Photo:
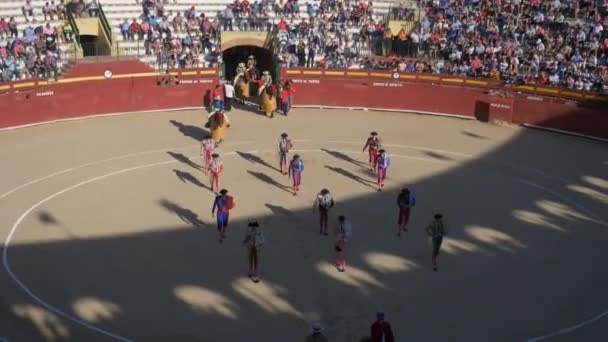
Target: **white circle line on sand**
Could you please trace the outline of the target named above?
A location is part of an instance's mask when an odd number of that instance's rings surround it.
[[[100,160],[89,162],[65,169],[56,172],[27,182],[16,187],[0,195],[0,200],[23,188],[60,175],[66,173],[90,166],[97,165],[112,161],[150,154],[174,150],[180,150],[186,148],[197,146],[197,144],[190,144],[177,147],[169,147],[165,148],[131,153]],[[239,141],[231,142],[231,144],[248,144],[255,141],[244,141]]]
[[[569,327],[544,335],[528,339],[527,342],[536,342],[541,341],[558,336],[568,334],[574,331],[590,325],[598,321],[604,317],[608,315],[608,311],[605,311],[600,314],[590,319]]]
[[[10,277],[27,295],[48,310],[64,318],[88,329],[119,341],[130,342],[134,340],[121,336],[98,327],[73,316],[50,304],[37,295],[22,281],[17,276],[10,266],[8,251],[14,235],[22,222],[30,213],[41,205],[61,195],[79,187],[88,184],[117,175],[146,168],[180,162],[177,160],[169,160],[132,167],[109,173],[86,180],[56,192],[38,202],[25,211],[16,221],[13,225],[6,238],[2,252],[3,261],[3,265]],[[299,152],[313,152],[317,153],[324,152],[320,149],[312,149],[308,150],[304,149],[302,150],[292,150]],[[416,160],[422,160],[430,162],[445,162],[427,158],[411,157]],[[237,155],[236,151],[223,153],[224,156]],[[333,151],[344,153],[360,153],[362,152],[344,151],[335,150]],[[401,158],[409,158],[411,156],[399,155],[392,155]],[[246,153],[261,153],[257,151],[250,151]],[[268,150],[263,152],[275,152]],[[189,158],[192,159],[198,157],[196,156]]]
[[[150,167],[179,162],[176,160],[172,160],[139,166],[121,170],[97,177],[88,180],[62,190],[48,197],[37,203],[25,212],[22,215],[14,224],[6,239],[3,251],[3,263],[5,268],[15,283],[20,287],[32,298],[51,311],[67,319],[83,326],[89,329],[121,341],[130,342],[131,340],[104,330],[81,320],[47,303],[31,291],[14,273],[11,269],[8,258],[8,251],[11,240],[19,225],[31,211],[46,202],[64,193],[83,185],[119,174]],[[408,156],[397,154],[389,154],[395,157],[419,160],[438,163],[447,163],[447,161],[442,161],[434,159]],[[320,149],[312,149],[310,150],[292,150],[295,152],[324,152]],[[570,332],[596,321],[593,320],[583,325],[578,325],[567,331]],[[332,150],[336,152],[349,153],[363,153],[360,151],[348,151]],[[222,155],[233,155],[237,152],[229,152]],[[260,153],[257,151],[250,151],[247,153]],[[408,147],[405,145],[398,145],[402,147]],[[545,172],[539,171],[543,174]]]

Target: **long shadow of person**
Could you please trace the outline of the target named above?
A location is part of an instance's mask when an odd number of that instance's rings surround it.
[[[244,159],[252,163],[256,163],[264,166],[269,168],[273,170],[279,171],[281,171],[269,164],[261,158],[258,156],[252,153],[243,152],[239,151],[236,151],[237,154]]]
[[[341,152],[329,150],[323,148],[321,150],[336,158],[353,164],[359,166],[363,167],[367,167],[368,165],[367,163],[357,160]]]
[[[202,141],[209,132],[203,128],[196,126],[186,124],[173,120],[168,121],[175,126],[185,136],[192,138],[198,142]]]
[[[194,176],[188,172],[175,169],[173,169],[174,172],[179,179],[183,182],[188,182],[198,186],[205,189],[212,191],[212,189],[201,182]]]
[[[272,185],[278,188],[287,192],[291,193],[291,188],[278,182],[269,176],[261,172],[257,172],[249,170],[247,170],[247,172],[256,178],[267,184]]]
[[[198,216],[197,214],[190,210],[182,207],[179,205],[167,199],[163,199],[158,202],[161,206],[169,211],[174,213],[184,222],[193,226],[198,227],[204,226],[205,224]]]
[[[297,218],[293,211],[292,211],[281,206],[275,205],[268,203],[264,204],[273,212],[273,214],[286,217],[289,221],[295,221],[298,219]]]
[[[452,159],[452,158],[436,152],[430,151],[426,151],[423,153],[430,157],[443,161],[451,161]]]
[[[188,157],[181,153],[174,152],[168,151],[167,153],[172,157],[178,161],[194,168],[198,170],[205,171],[203,167],[191,161]]]
[[[351,179],[359,183],[368,187],[375,188],[374,185],[375,183],[369,180],[365,179],[346,170],[342,168],[325,165],[324,167],[341,175]]]

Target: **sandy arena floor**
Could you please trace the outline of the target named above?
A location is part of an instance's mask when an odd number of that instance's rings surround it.
[[[377,309],[383,309],[394,328],[398,341],[522,341],[585,322],[581,329],[550,341],[608,341],[608,317],[586,322],[608,310],[608,275],[606,268],[608,229],[608,145],[572,137],[511,127],[500,127],[466,120],[399,113],[298,109],[289,116],[270,119],[244,111],[232,112],[229,137],[219,150],[227,167],[221,183],[237,198],[226,243],[219,245],[210,212],[213,198],[198,154],[203,122],[202,111],[149,113],[66,122],[0,132],[0,158],[3,162],[0,183],[0,207],[3,265],[0,275],[0,340],[17,341],[303,341],[313,320],[321,322],[330,341],[353,342],[367,334]],[[341,274],[331,265],[334,259],[331,237],[320,236],[311,208],[315,193],[327,186],[338,200],[331,219],[344,213],[354,225],[347,272]],[[289,180],[277,171],[276,143],[280,132],[288,131],[305,163],[301,195],[293,196],[288,190]],[[377,193],[361,149],[370,130],[378,130],[392,159],[386,191]],[[245,251],[241,245],[247,219],[260,219],[267,241],[261,256],[262,282],[254,285],[247,277]],[[431,270],[429,243],[422,229],[436,211],[443,211],[449,228],[437,274]],[[402,185],[411,188],[419,201],[410,221],[410,232],[399,239],[396,235],[396,194]]]

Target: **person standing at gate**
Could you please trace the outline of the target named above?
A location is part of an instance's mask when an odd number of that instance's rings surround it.
[[[426,228],[426,232],[431,239],[432,245],[432,262],[434,271],[438,271],[437,259],[439,255],[442,242],[443,238],[446,234],[446,229],[445,224],[443,220],[443,215],[439,213],[434,215],[434,219]]]
[[[315,201],[313,205],[313,213],[317,209],[319,210],[320,220],[320,234],[328,236],[328,223],[329,211],[335,204],[334,200],[332,195],[328,189],[324,188],[317,195]]]
[[[399,194],[397,198],[397,204],[399,208],[398,223],[398,236],[401,236],[401,232],[408,232],[407,226],[410,216],[410,210],[416,205],[416,200],[414,196],[408,188],[403,188]]]
[[[386,177],[387,171],[390,165],[390,159],[388,155],[383,148],[378,151],[378,155],[376,159],[376,171],[377,175],[378,191],[382,191],[384,187],[384,182]]]
[[[287,159],[289,151],[293,146],[291,140],[289,138],[287,133],[282,133],[279,142],[279,167],[282,174],[287,175],[288,171],[288,159]]]
[[[293,181],[293,187],[294,195],[297,195],[300,189],[299,189],[301,182],[301,177],[304,167],[304,163],[300,156],[296,154],[292,159],[289,166],[289,171],[288,175]]]
[[[210,188],[214,193],[219,189],[219,183],[220,175],[223,171],[224,167],[223,162],[217,153],[213,153],[211,161],[208,169],[210,173]]]
[[[335,243],[336,259],[336,266],[340,272],[345,272],[346,268],[346,254],[347,244],[349,241],[352,234],[352,226],[350,222],[342,214],[339,218],[338,226],[336,230],[336,239]]]
[[[226,111],[231,111],[233,100],[235,93],[235,89],[233,85],[229,82],[228,81],[224,82],[224,107]]]
[[[219,193],[215,198],[214,203],[212,209],[212,217],[215,217],[217,212],[217,219],[218,239],[221,244],[226,237],[226,230],[228,226],[229,218],[229,211],[234,208],[235,203],[233,197],[229,196],[227,189],[222,189]]]
[[[368,162],[371,171],[376,171],[376,159],[378,155],[378,150],[381,144],[380,139],[377,132],[372,131],[365,144],[363,148],[363,153],[368,148],[369,158]]]
[[[210,134],[206,134],[204,138],[201,143],[201,151],[200,151],[202,159],[204,160],[205,170],[209,170],[210,166],[210,165],[214,151],[217,146],[216,142],[212,138]]]
[[[248,229],[243,244],[247,247],[248,261],[249,272],[248,275],[252,280],[253,282],[257,283],[260,281],[259,268],[259,253],[265,241],[264,236],[262,231],[259,227],[259,223],[257,221],[253,221],[248,224]]]

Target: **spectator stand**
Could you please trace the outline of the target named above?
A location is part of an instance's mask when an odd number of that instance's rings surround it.
[[[394,1],[371,2],[360,1],[328,2],[311,1],[300,8],[301,19],[284,10],[277,14],[285,14],[276,23],[278,27],[278,31],[275,44],[277,53],[283,66],[290,67],[349,68],[357,68],[361,59],[379,52],[376,46],[379,41],[376,37],[382,37],[385,29],[390,8],[398,2]]]
[[[157,68],[178,67],[184,68],[197,66],[212,67],[221,64],[220,31],[264,31],[280,22],[281,18],[295,25],[303,21],[310,22],[311,17],[315,23],[330,20],[332,13],[337,19],[337,14],[319,7],[321,2],[317,0],[310,1],[308,5],[301,1],[290,0],[280,1],[264,0],[260,1],[204,0],[117,0],[100,0],[116,40],[119,54],[136,56]],[[349,6],[359,7],[363,2],[371,17],[383,19],[388,13],[389,7],[397,1],[387,0],[376,2],[369,6],[370,2],[348,0],[343,2]],[[350,27],[350,34],[360,33],[360,27]],[[370,54],[364,50],[360,55]],[[321,34],[323,41],[328,40]],[[338,2],[329,1],[334,5]]]
[[[72,28],[66,20],[66,3],[62,0],[54,1],[32,0],[0,0],[0,82],[6,82],[40,78],[56,79],[59,75],[73,63],[74,51]]]

